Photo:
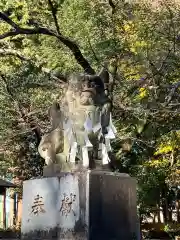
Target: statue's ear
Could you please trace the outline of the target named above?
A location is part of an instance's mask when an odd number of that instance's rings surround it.
[[[109,83],[109,73],[107,68],[105,67],[103,67],[99,73],[98,75],[102,80],[104,83]]]

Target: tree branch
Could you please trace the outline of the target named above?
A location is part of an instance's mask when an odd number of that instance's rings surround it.
[[[170,93],[169,93],[167,97],[166,95],[165,101],[166,99],[165,106],[166,106],[170,103],[175,94],[177,90],[180,86],[180,82],[176,82],[178,83],[174,83],[171,87]]]
[[[57,18],[57,10],[54,6],[51,0],[48,0],[48,3],[50,7],[54,21],[56,28],[58,34],[61,35],[59,26]]]
[[[6,49],[0,48],[0,57],[13,56],[20,59],[22,61],[30,62],[31,60],[28,58],[24,56],[20,53],[17,51],[13,49]]]
[[[36,67],[40,69],[46,74],[47,74],[58,83],[63,84],[67,82],[67,78],[62,74],[58,74],[60,75],[57,77],[53,75],[50,69],[44,68],[40,66],[34,62],[29,58],[25,56],[21,53],[20,52],[13,49],[6,49],[0,48],[0,57],[12,56],[18,58],[22,61],[28,62],[35,66]],[[37,83],[36,84],[35,82],[34,87],[36,86],[43,87],[44,85],[39,86],[41,85]]]
[[[116,13],[115,12],[116,5],[114,4],[112,0],[109,0],[108,2],[110,6],[112,9],[112,14]]]
[[[0,18],[4,21],[8,23],[10,25],[15,29],[19,28],[18,27],[18,25],[11,20],[8,16],[7,14],[0,12]]]
[[[0,76],[4,82],[6,87],[7,92],[9,95],[11,99],[14,103],[17,111],[20,117],[23,119],[24,123],[30,126],[31,132],[32,130],[35,134],[36,135],[38,144],[39,144],[41,137],[41,131],[39,125],[38,127],[38,123],[35,123],[25,115],[21,107],[19,102],[16,99],[14,95],[12,90],[9,85],[5,75],[1,72],[0,71]]]
[[[73,41],[68,38],[63,36],[62,34],[58,34],[53,31],[48,29],[44,27],[26,28],[22,28],[12,21],[5,13],[1,12],[0,13],[0,18],[14,28],[14,29],[8,32],[4,33],[0,35],[0,39],[3,39],[8,37],[20,35],[24,34],[28,35],[41,34],[55,37],[61,41],[65,46],[69,48],[72,53],[77,61],[79,63],[86,73],[91,74],[95,74],[95,72],[88,62],[84,57],[81,52],[77,44]]]

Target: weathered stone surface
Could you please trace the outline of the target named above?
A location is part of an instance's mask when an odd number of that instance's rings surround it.
[[[86,203],[86,187],[81,185],[86,184],[86,180],[81,178],[86,178],[87,175],[82,174],[78,173],[74,174],[66,173],[62,173],[61,176],[57,177],[46,178],[30,180],[24,182],[23,191],[23,206],[22,229],[21,227],[22,235],[22,239],[30,240],[37,239],[81,239],[86,239],[87,227],[86,219],[87,219],[86,212],[87,214]],[[35,197],[36,199],[36,204],[35,201]]]
[[[26,232],[37,230],[44,230],[44,228],[49,229],[53,229],[57,227],[58,216],[57,212],[58,202],[58,192],[59,182],[57,178],[52,178],[50,179],[44,178],[40,179],[36,179],[30,180],[24,182],[23,191],[23,210],[22,208],[23,214],[22,229],[23,233],[28,233]]]
[[[23,202],[22,235],[22,239],[30,240],[41,239],[64,239],[101,240],[99,239],[108,240],[129,240],[138,239],[138,232],[136,202],[136,180],[125,174],[114,174],[110,172],[92,171],[82,170],[84,171],[71,173],[59,173],[59,176],[27,181],[24,183]],[[38,194],[43,197],[45,211],[35,215],[31,213],[31,209],[34,199]]]
[[[69,77],[65,88],[64,89],[64,95],[60,102],[54,103],[48,110],[52,129],[42,137],[38,150],[42,158],[44,158],[46,165],[56,164],[59,163],[61,171],[70,171],[75,167],[69,163],[81,162],[87,169],[90,167],[96,168],[96,162],[93,161],[98,157],[100,151],[104,152],[101,164],[107,164],[109,160],[107,153],[112,150],[109,148],[110,140],[115,138],[116,129],[112,123],[111,114],[111,106],[112,108],[111,100],[108,89],[109,83],[109,72],[104,68],[99,75],[73,74]],[[100,150],[100,145],[104,145]],[[109,140],[107,144],[107,139]]]

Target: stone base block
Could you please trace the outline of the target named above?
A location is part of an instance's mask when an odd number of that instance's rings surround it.
[[[139,239],[138,234],[138,227],[136,203],[136,180],[125,174],[115,174],[108,172],[97,171],[85,171],[70,173],[59,173],[59,177],[50,177],[46,178],[29,180],[24,182],[23,189],[23,206],[22,225],[21,229],[22,233],[22,239],[30,240],[59,239],[68,240],[66,239],[89,240],[128,240]]]

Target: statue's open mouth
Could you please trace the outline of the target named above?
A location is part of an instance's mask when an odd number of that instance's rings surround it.
[[[82,93],[87,93],[85,92],[90,93],[94,96],[96,95],[96,89],[90,88],[83,90]]]

